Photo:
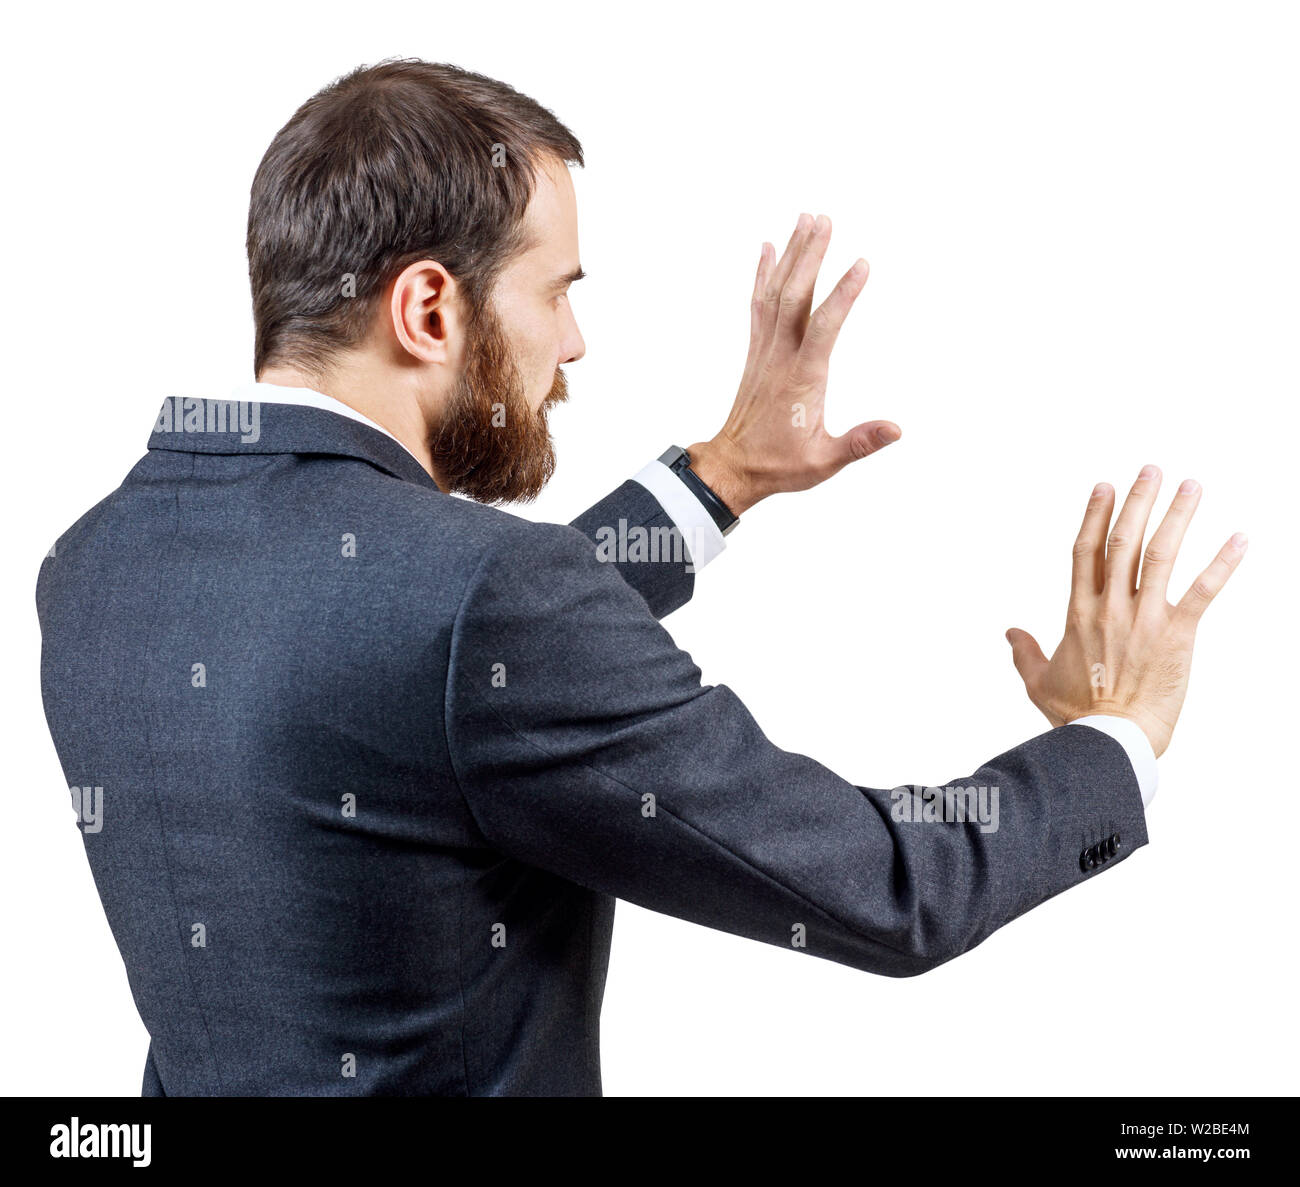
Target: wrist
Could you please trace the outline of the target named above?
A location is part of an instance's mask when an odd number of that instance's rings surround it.
[[[1140,730],[1152,749],[1153,754],[1158,758],[1167,747],[1168,741],[1167,731],[1159,727],[1158,723],[1147,718],[1141,713],[1134,711],[1121,711],[1108,707],[1092,707],[1085,712],[1073,714],[1065,720],[1064,724],[1071,724],[1093,716],[1100,716],[1120,718],[1130,722]]]
[[[741,516],[758,501],[761,496],[756,496],[737,453],[729,441],[721,435],[707,442],[698,442],[687,447],[691,469],[723,502],[734,515]]]

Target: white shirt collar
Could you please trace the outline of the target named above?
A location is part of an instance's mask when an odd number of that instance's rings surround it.
[[[386,435],[403,447],[414,458],[414,454],[388,430],[341,401],[324,393],[305,387],[291,387],[261,382],[255,382],[242,386],[230,397],[237,401],[307,406],[329,411],[364,424]]]

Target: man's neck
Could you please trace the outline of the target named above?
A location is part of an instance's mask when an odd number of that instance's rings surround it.
[[[429,440],[429,431],[419,403],[414,395],[391,383],[370,376],[339,370],[322,377],[314,377],[289,365],[275,365],[262,369],[257,381],[292,388],[305,388],[320,392],[344,404],[383,427],[411,452],[439,486],[446,490],[433,464]]]

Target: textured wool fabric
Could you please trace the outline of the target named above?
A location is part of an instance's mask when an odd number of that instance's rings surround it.
[[[1087,726],[1049,730],[951,783],[999,789],[998,825],[898,820],[894,790],[855,786],[810,758],[774,747],[728,687],[701,685],[699,670],[656,620],[690,598],[694,576],[680,559],[605,561],[593,543],[619,527],[671,528],[671,521],[647,490],[630,481],[569,526],[538,524],[440,492],[409,454],[384,434],[325,410],[263,404],[256,432],[209,431],[211,409],[196,400],[158,430],[122,485],[59,539],[37,582],[45,711],[69,786],[102,789],[98,826],[82,823],[86,852],[150,1042],[143,1088],[146,1095],[600,1094],[599,1023],[616,898],[868,972],[911,977],[957,956],[1036,904],[1113,866],[1148,840],[1139,788],[1121,745]]]

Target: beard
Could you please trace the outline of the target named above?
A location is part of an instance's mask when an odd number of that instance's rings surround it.
[[[550,407],[568,399],[567,380],[558,366],[551,390],[535,412],[528,403],[524,384],[500,322],[489,307],[479,311],[471,329],[467,365],[449,398],[439,424],[430,441],[431,457],[445,493],[459,493],[486,504],[533,501],[553,475],[556,459],[546,415]]]

